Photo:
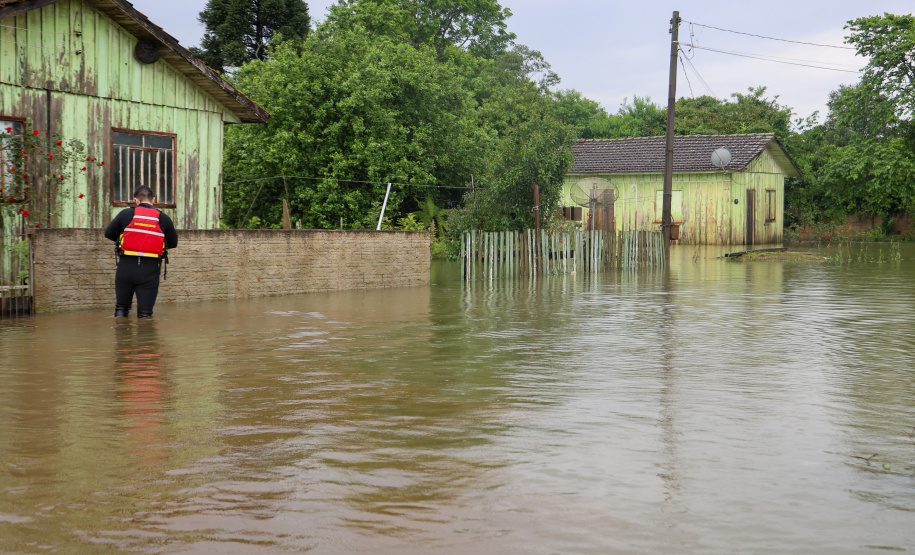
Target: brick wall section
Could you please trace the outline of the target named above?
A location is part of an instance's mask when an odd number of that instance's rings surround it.
[[[332,231],[306,230],[179,230],[179,246],[171,252],[167,280],[160,284],[159,303],[254,297],[326,291],[428,285],[430,273],[430,234],[416,232]],[[104,238],[101,229],[37,229],[32,237],[34,298],[37,313],[113,306],[115,265],[112,242]]]

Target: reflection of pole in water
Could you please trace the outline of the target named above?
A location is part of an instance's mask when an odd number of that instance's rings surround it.
[[[123,428],[131,445],[130,453],[146,464],[159,461],[166,457],[162,435],[167,385],[164,374],[161,349],[154,320],[133,322],[117,322],[115,328],[115,361],[118,405],[123,412]]]
[[[660,475],[664,483],[665,504],[672,505],[676,504],[675,495],[680,489],[679,464],[677,452],[677,433],[675,427],[676,413],[675,409],[676,377],[673,361],[674,345],[674,302],[672,288],[673,284],[668,271],[662,272],[661,285],[663,293],[658,328],[658,338],[661,367],[660,417],[661,437],[663,459],[661,464],[663,471]]]

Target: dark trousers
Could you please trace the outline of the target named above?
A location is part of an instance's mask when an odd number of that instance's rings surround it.
[[[137,311],[138,317],[147,317],[152,316],[153,308],[157,298],[162,260],[153,258],[130,256],[120,256],[118,260],[115,283],[116,297],[116,313],[126,316],[131,307],[134,294],[137,298]]]

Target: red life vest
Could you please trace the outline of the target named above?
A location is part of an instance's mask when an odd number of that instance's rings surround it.
[[[159,258],[163,257],[165,250],[165,237],[159,223],[159,210],[137,206],[134,210],[134,217],[121,235],[118,245],[124,255],[138,256]]]

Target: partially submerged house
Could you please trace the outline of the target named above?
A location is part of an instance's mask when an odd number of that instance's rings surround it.
[[[678,224],[679,244],[745,245],[782,243],[784,221],[784,184],[786,178],[799,176],[798,168],[773,134],[746,134],[709,136],[676,136],[674,142],[672,214],[674,224]],[[665,136],[602,140],[580,140],[573,147],[574,161],[564,183],[562,200],[564,217],[587,225],[592,212],[610,202],[616,230],[659,230],[661,222],[665,155]],[[719,149],[726,149],[725,155],[713,163],[712,154]]]
[[[246,97],[125,0],[0,0],[0,141],[31,127],[50,142],[55,134],[66,141],[74,138],[85,144],[89,156],[106,163],[104,167],[77,159],[66,171],[68,176],[65,187],[48,179],[34,179],[23,198],[15,198],[15,206],[30,213],[27,220],[7,206],[0,221],[5,248],[23,226],[102,228],[117,211],[131,202],[134,188],[148,184],[157,194],[159,206],[172,217],[179,229],[214,229],[219,225],[224,125],[265,122],[269,117],[265,110]],[[11,182],[9,165],[0,160],[0,186]]]

